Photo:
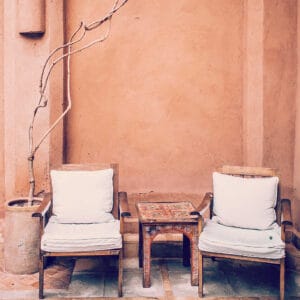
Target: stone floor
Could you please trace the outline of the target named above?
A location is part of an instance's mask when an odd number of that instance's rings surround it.
[[[45,272],[45,293],[46,299],[86,299],[90,298],[99,299],[110,299],[117,298],[117,261],[113,258],[101,259],[81,259],[76,261],[71,259],[57,259],[50,262]],[[205,259],[204,292],[206,299],[263,299],[267,300],[278,299],[279,285],[279,270],[277,266],[253,263],[244,263],[217,260]],[[150,288],[142,288],[142,270],[138,266],[138,258],[131,258],[124,261],[123,287],[124,299],[147,299],[186,300],[197,299],[197,287],[190,285],[190,269],[183,266],[181,258],[156,258],[152,260],[151,271],[151,278],[152,284]],[[0,230],[0,300],[11,299],[38,299],[38,274],[26,275],[15,275],[7,273],[3,270],[3,238]],[[291,270],[286,271],[286,299],[300,299],[300,274]],[[2,219],[0,219],[0,229],[2,224]]]
[[[116,262],[113,257],[105,261],[101,259],[80,259],[75,262],[69,259],[65,260],[60,259],[51,262],[46,271],[45,286],[45,293],[46,299],[86,299],[92,297],[96,299],[100,298],[111,299],[117,297],[117,275]],[[223,261],[213,261],[207,258],[205,262],[204,291],[206,299],[278,299],[278,270],[277,266]],[[156,259],[152,261],[151,274],[152,286],[148,288],[142,288],[142,270],[138,268],[138,259],[125,259],[124,278],[124,299],[179,299],[186,300],[197,299],[197,287],[190,286],[190,269],[182,266],[181,259]],[[38,275],[13,275],[0,271],[0,299],[37,299]],[[292,271],[287,271],[286,299],[300,299],[300,274]]]

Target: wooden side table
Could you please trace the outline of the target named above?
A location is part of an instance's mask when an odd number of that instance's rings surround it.
[[[191,285],[198,285],[198,213],[196,213],[193,205],[189,202],[141,202],[136,205],[139,219],[139,266],[143,268],[143,287],[147,288],[151,286],[150,272],[151,270],[151,245],[154,239],[158,234],[165,233],[183,233],[183,261],[184,265],[191,264]]]

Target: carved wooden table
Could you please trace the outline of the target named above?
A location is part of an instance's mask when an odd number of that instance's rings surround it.
[[[183,264],[187,266],[191,264],[191,285],[198,285],[198,214],[195,210],[194,206],[189,202],[141,202],[136,205],[139,219],[139,266],[143,268],[143,287],[150,287],[151,285],[150,273],[151,265],[151,245],[154,239],[158,234],[165,233],[183,233]]]

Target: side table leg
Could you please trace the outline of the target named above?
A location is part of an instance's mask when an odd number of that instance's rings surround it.
[[[143,267],[143,227],[141,223],[139,221],[139,247],[138,251],[139,257],[139,266],[140,268]]]
[[[183,233],[183,266],[187,267],[190,266],[190,241],[188,237],[186,237]]]
[[[148,226],[144,226],[143,229],[143,287],[145,288],[149,288],[151,285],[151,237],[147,229],[149,230],[150,229],[146,227]]]
[[[197,227],[194,233],[191,240],[190,239],[191,255],[191,284],[192,286],[196,286],[199,284],[198,280],[199,276],[198,271],[198,261],[199,257],[198,256],[198,240]]]

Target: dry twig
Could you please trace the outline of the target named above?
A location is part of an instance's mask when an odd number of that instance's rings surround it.
[[[28,205],[32,205],[35,192],[34,158],[37,151],[43,142],[71,109],[72,103],[70,88],[70,64],[71,56],[104,41],[109,37],[111,29],[111,21],[112,17],[121,7],[125,5],[128,0],[115,0],[113,7],[104,17],[87,25],[85,25],[83,21],[74,32],[68,42],[56,48],[50,53],[45,62],[42,69],[39,86],[40,90],[40,94],[38,103],[34,109],[32,119],[29,128],[29,153],[28,158],[29,180],[30,185]],[[35,144],[33,136],[34,126],[38,111],[43,108],[47,107],[48,101],[46,98],[46,90],[50,76],[55,66],[64,59],[67,59],[67,106],[61,114],[45,132]],[[109,23],[108,29],[106,31],[102,36],[83,46],[77,49],[71,49],[77,44],[83,40],[87,33],[87,32],[92,31],[98,28],[107,22]],[[60,51],[64,52],[56,58],[52,58]]]

